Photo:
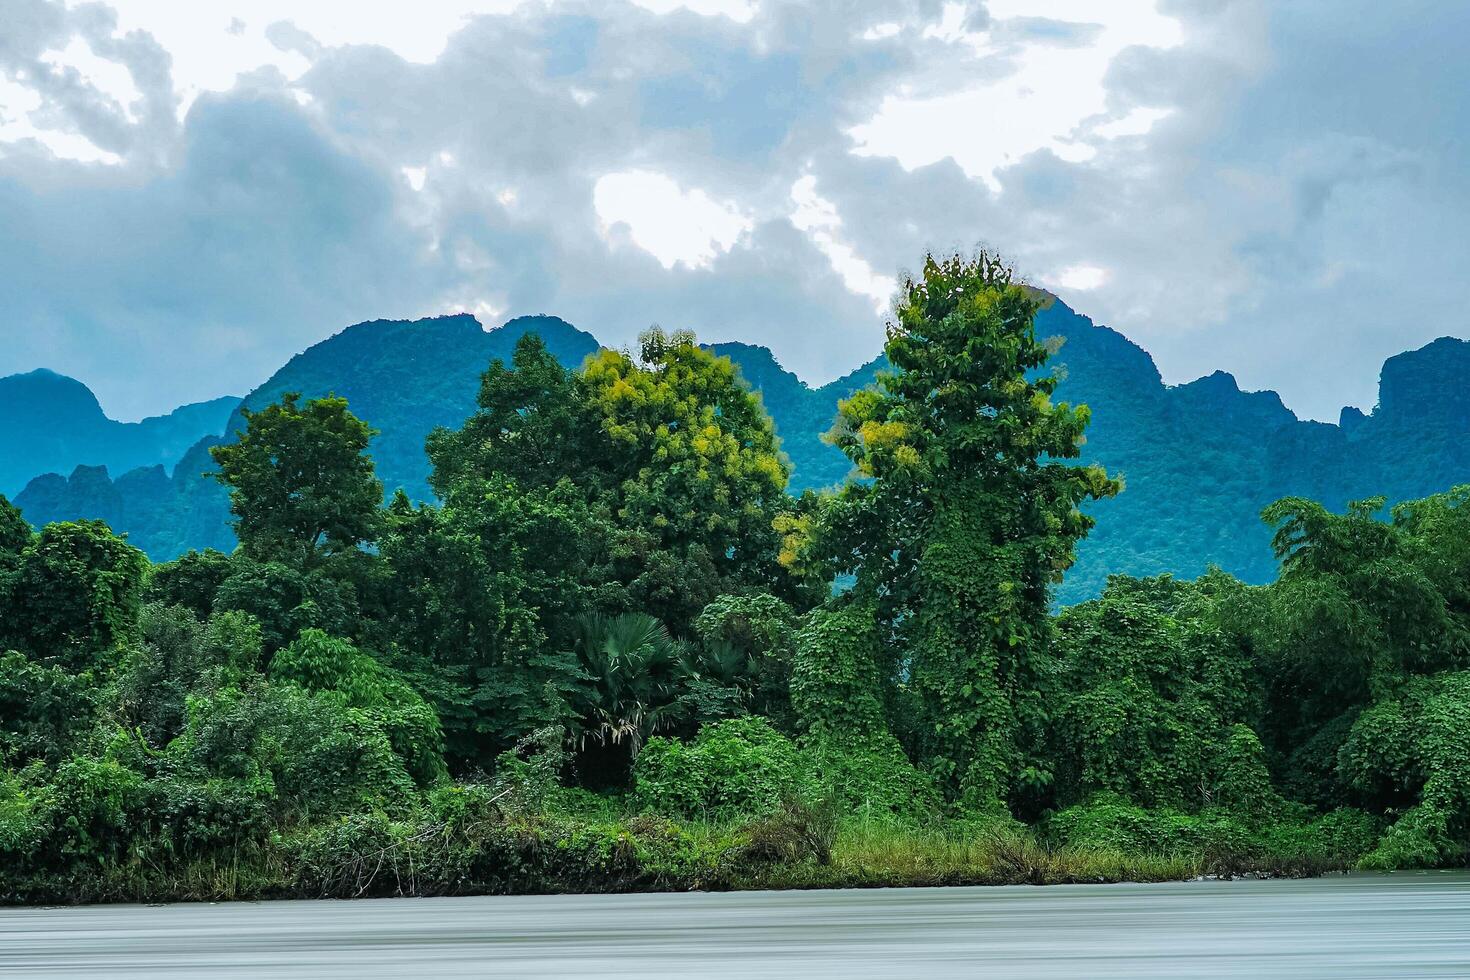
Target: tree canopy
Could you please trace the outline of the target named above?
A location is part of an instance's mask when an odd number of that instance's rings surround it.
[[[233,526],[243,549],[255,558],[284,560],[304,565],[320,557],[342,553],[374,539],[383,490],[366,451],[375,430],[349,412],[345,398],[314,398],[300,405],[298,393],[289,393],[259,412],[242,409],[246,425],[235,441],[209,449],[219,469],[214,478],[229,488]]]

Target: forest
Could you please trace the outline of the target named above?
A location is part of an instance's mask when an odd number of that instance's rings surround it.
[[[837,491],[788,493],[790,468],[765,409],[731,364],[683,332],[647,331],[635,352],[600,350],[569,370],[531,332],[484,373],[475,414],[427,439],[434,503],[386,493],[368,450],[374,429],[341,398],[283,394],[211,453],[240,545],[155,564],[101,521],[56,522],[35,530],[0,496],[0,900],[9,903],[1131,880],[1463,865],[1470,842],[1470,486],[1388,508],[1377,497],[1338,511],[1292,496],[1264,509],[1280,570],[1274,583],[1249,586],[1216,569],[1196,579],[1112,577],[1098,599],[1061,607],[1054,593],[1094,523],[1087,504],[1128,492],[1121,480],[1082,458],[1090,410],[1053,399],[1060,379],[1034,326],[1040,300],[999,259],[932,255],[901,289],[877,382],[842,402],[827,439],[850,459],[853,474]]]

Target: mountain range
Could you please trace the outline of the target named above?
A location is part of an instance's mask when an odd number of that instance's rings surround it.
[[[1058,592],[1063,603],[1096,595],[1110,573],[1198,575],[1213,563],[1251,582],[1268,581],[1276,571],[1260,509],[1281,495],[1305,495],[1339,509],[1349,501],[1382,494],[1392,502],[1431,494],[1470,480],[1470,343],[1445,337],[1390,359],[1383,365],[1378,404],[1369,415],[1347,407],[1337,425],[1299,420],[1273,392],[1245,392],[1223,371],[1180,386],[1165,385],[1150,355],[1116,331],[1096,324],[1049,296],[1037,319],[1038,335],[1063,342],[1055,360],[1066,373],[1057,398],[1091,405],[1092,421],[1083,455],[1124,476],[1126,491],[1093,507],[1099,522]],[[480,374],[492,358],[508,359],[519,336],[534,330],[563,363],[577,365],[598,347],[595,337],[554,316],[520,317],[488,332],[469,314],[412,321],[375,321],[357,324],[297,355],[245,398],[189,406],[134,427],[107,420],[85,386],[45,371],[0,380],[0,446],[9,450],[0,482],[39,472],[14,499],[32,524],[90,516],[105,519],[159,561],[193,548],[232,548],[225,493],[203,474],[212,467],[207,449],[244,424],[240,408],[259,408],[288,391],[346,396],[354,412],[381,430],[371,448],[385,486],[428,498],[424,436],[437,425],[456,426],[473,410]],[[765,347],[725,342],[710,349],[731,359],[762,397],[794,466],[792,490],[837,485],[850,469],[841,453],[822,442],[839,400],[871,383],[886,362],[880,357],[831,384],[813,388],[788,372]],[[11,435],[29,426],[90,434],[61,441]],[[69,419],[89,418],[87,425],[47,422],[46,405],[64,405]]]
[[[203,435],[223,433],[230,414],[240,402],[238,395],[180,407],[169,414],[129,424],[108,419],[94,394],[83,383],[45,369],[27,373],[0,378],[0,493],[14,497],[36,474],[69,470],[79,463],[102,465],[117,473],[155,464],[174,465]]]

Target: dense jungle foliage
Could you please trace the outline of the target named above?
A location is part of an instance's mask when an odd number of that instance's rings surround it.
[[[475,414],[427,440],[437,506],[384,495],[367,448],[373,429],[340,398],[282,397],[247,414],[236,439],[212,449],[217,479],[228,489],[239,547],[155,565],[100,521],[30,526],[0,497],[0,900],[39,901],[1141,879],[1463,864],[1470,830],[1470,487],[1384,510],[1378,499],[1335,513],[1307,499],[1284,498],[1265,510],[1283,570],[1274,584],[1250,587],[1217,570],[1192,581],[1114,577],[1100,598],[1056,612],[1052,592],[1093,523],[1084,506],[1124,490],[1102,467],[1079,463],[1089,410],[1052,399],[1058,379],[1034,330],[1037,301],[997,260],[931,257],[903,292],[885,350],[891,369],[842,404],[830,437],[860,475],[832,494],[787,495],[788,467],[768,416],[731,364],[681,333],[647,332],[637,354],[600,350],[570,371],[531,332],[485,372]]]

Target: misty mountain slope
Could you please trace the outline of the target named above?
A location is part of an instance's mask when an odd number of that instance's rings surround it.
[[[171,468],[195,442],[205,435],[223,433],[228,416],[240,400],[236,397],[225,397],[180,407],[167,415],[127,424],[108,418],[92,392],[80,382],[44,369],[0,378],[0,493],[14,496],[33,476],[49,472],[69,472],[78,465],[103,466],[116,473],[157,463]]]
[[[708,349],[720,356],[731,358],[748,384],[760,393],[763,403],[775,422],[782,448],[794,464],[790,487],[794,491],[839,486],[851,471],[851,464],[841,452],[823,441],[822,437],[832,426],[838,402],[874,382],[878,371],[887,365],[882,356],[819,388],[812,388],[794,374],[781,366],[771,351],[765,347],[735,342],[708,345]]]

